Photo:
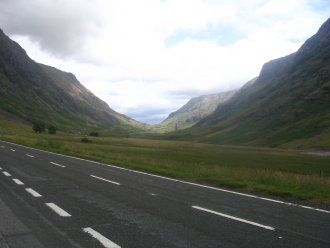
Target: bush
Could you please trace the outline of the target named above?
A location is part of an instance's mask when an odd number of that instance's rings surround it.
[[[33,125],[33,130],[38,133],[41,133],[45,131],[46,129],[45,124],[41,122],[34,122]]]
[[[54,126],[52,125],[48,127],[48,133],[51,134],[56,134],[57,130],[58,129]]]
[[[91,136],[98,137],[99,136],[98,132],[94,131],[92,131],[92,133],[91,131],[89,135]]]
[[[81,139],[81,142],[86,143],[91,143],[91,139],[90,141],[89,139],[85,137]]]

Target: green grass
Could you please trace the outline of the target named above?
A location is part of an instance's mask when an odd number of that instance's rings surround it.
[[[60,133],[54,135],[33,133],[31,127],[0,120],[0,139],[33,147],[94,160],[177,178],[218,186],[224,186],[241,189],[246,191],[257,192],[300,200],[305,200],[313,202],[330,204],[330,157],[319,157],[305,154],[301,151],[292,150],[250,147],[228,146],[177,141],[165,141],[130,138],[108,137],[91,138],[93,142],[87,144],[80,142],[81,136],[76,134]]]

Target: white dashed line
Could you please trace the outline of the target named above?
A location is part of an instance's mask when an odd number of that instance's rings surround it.
[[[34,197],[41,197],[43,196],[31,188],[26,188],[25,190],[29,193]]]
[[[0,170],[2,170],[2,167],[0,167]]]
[[[285,205],[289,206],[302,208],[325,213],[330,214],[330,211],[328,210],[297,204],[283,201],[265,197],[260,197],[255,195],[242,193],[240,192],[214,187],[196,183],[171,178],[163,176],[148,173],[131,169],[121,167],[113,165],[107,164],[102,163],[86,159],[71,156],[57,153],[43,150],[30,147],[10,142],[5,141],[1,141],[8,144],[15,145],[19,147],[23,147],[31,150],[40,151],[50,154],[52,154],[63,157],[70,158],[77,160],[89,162],[94,164],[101,165],[113,168],[138,174],[147,175],[153,177],[160,178],[166,180],[177,182],[198,187],[214,190],[223,192],[240,196],[248,197],[252,198],[271,202]]]
[[[52,164],[60,167],[65,168],[66,166],[53,162],[49,162]]]
[[[10,177],[11,175],[11,174],[5,171],[2,172],[5,176]]]
[[[1,146],[1,148],[5,148],[5,146]]]
[[[26,154],[26,156],[33,158],[34,158],[34,156],[29,154]]]
[[[60,216],[63,217],[71,217],[71,215],[67,212],[55,204],[53,203],[44,203],[56,213]]]
[[[14,178],[16,179],[11,179],[18,185],[24,185],[24,183],[18,179]]]
[[[149,195],[153,196],[157,196],[156,195],[155,193],[149,193]]]
[[[105,179],[97,176],[91,175],[90,174],[91,177],[104,181],[117,185],[120,185],[120,183]]]
[[[14,152],[17,150],[13,149],[9,149]]]
[[[206,212],[221,216],[227,218],[238,221],[248,224],[260,227],[265,229],[274,231],[276,229],[270,226],[263,225],[258,223],[243,219],[229,215],[218,212],[204,208],[197,206],[192,206],[192,208],[200,210]]]
[[[85,228],[83,228],[83,231],[89,234],[100,242],[104,247],[109,248],[120,248],[120,246],[119,246],[110,240],[99,233],[93,229],[89,227]]]

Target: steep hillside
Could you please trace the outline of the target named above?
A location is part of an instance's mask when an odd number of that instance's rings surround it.
[[[159,124],[154,126],[152,130],[161,131],[159,132],[173,131],[183,129],[190,127],[195,124],[202,119],[214,112],[218,105],[228,100],[233,95],[235,91],[231,91],[215,94],[205,95],[197,97],[191,99],[184,105],[179,109],[168,116],[164,121]]]
[[[330,19],[328,19],[314,36],[307,40],[296,53],[269,62],[264,65],[257,80],[252,84],[248,84],[243,87],[229,100],[220,107],[212,114],[202,120],[193,127],[173,137],[190,137],[197,140],[225,144],[263,145],[274,146],[295,144],[297,146],[302,146],[306,143],[310,146],[318,146],[317,144],[328,144],[330,121]],[[329,148],[324,145],[319,148]]]
[[[28,57],[25,51],[15,42],[11,40],[0,29],[0,108],[4,111],[16,116],[21,119],[31,122],[36,121],[43,121],[49,124],[54,124],[63,128],[76,128],[99,127],[127,129],[142,128],[142,124],[114,111],[104,102],[95,96],[78,81],[73,74],[61,71],[55,68],[45,65],[37,63]]]

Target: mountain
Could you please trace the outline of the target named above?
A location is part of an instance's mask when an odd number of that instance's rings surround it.
[[[29,122],[42,121],[48,124],[53,124],[64,129],[98,127],[128,129],[143,128],[144,125],[111,109],[106,103],[97,97],[80,83],[72,73],[68,73],[46,65],[40,64],[30,59],[23,48],[6,36],[0,28],[0,107],[1,111],[0,116],[13,116]]]
[[[222,92],[223,93],[205,95],[197,97],[191,99],[184,105],[176,111],[171,113],[166,119],[159,124],[154,126],[152,129],[161,132],[172,131],[177,130],[184,129],[192,126],[202,119],[211,114],[217,108],[219,104],[223,103],[229,99],[233,95],[235,91],[233,89],[232,91]]]
[[[304,43],[298,51],[285,57],[273,60],[264,65],[258,78],[252,83],[248,83],[235,93],[228,101],[221,105],[210,115],[200,121],[192,127],[180,133],[171,135],[172,138],[188,138],[196,140],[224,144],[238,144],[247,145],[288,146],[293,145],[297,147],[309,146],[330,148],[330,18],[320,28],[318,32]]]

